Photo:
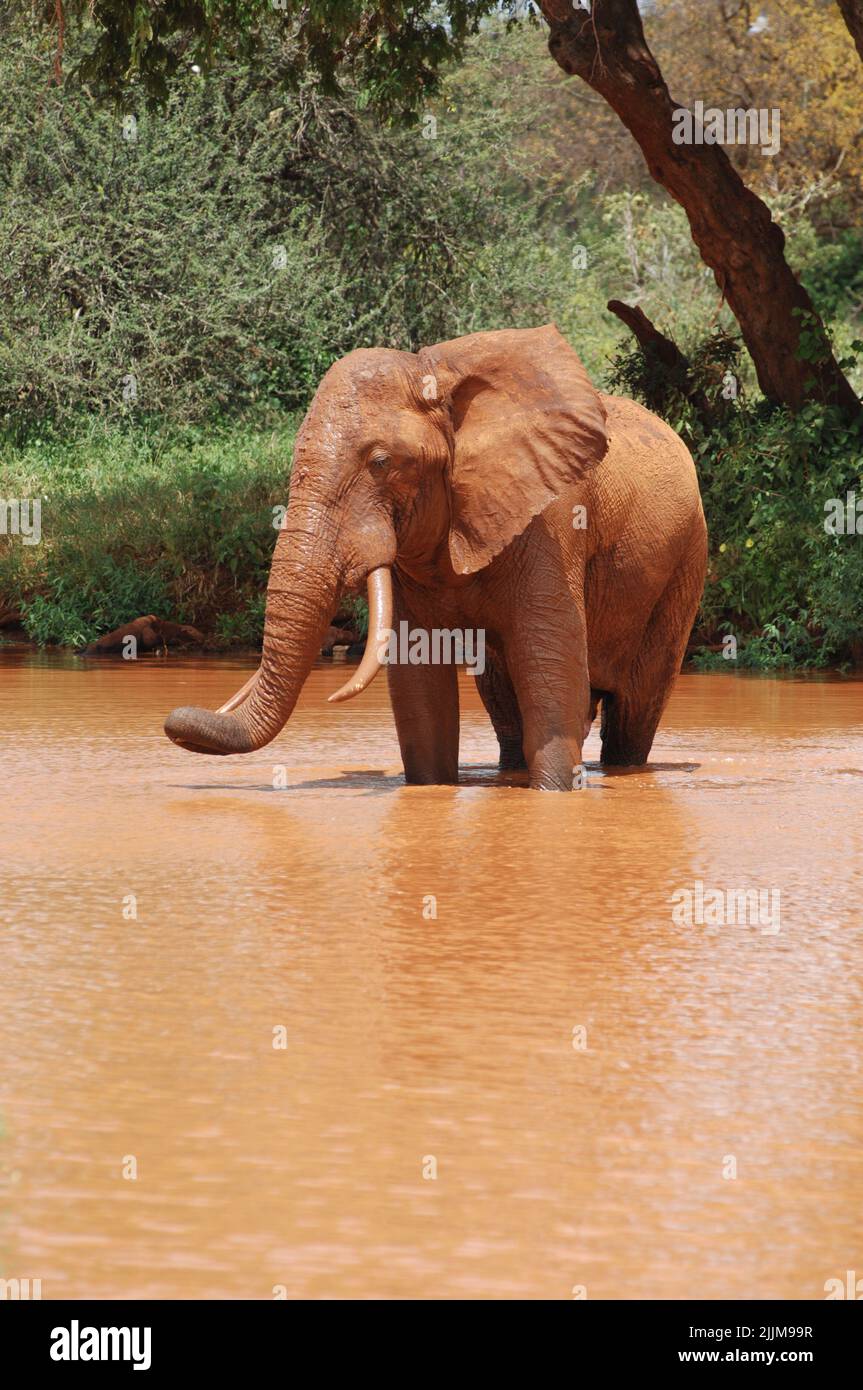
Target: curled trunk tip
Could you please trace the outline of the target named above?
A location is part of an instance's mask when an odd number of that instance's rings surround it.
[[[195,707],[176,708],[165,720],[164,731],[171,740],[179,746],[189,751],[219,755],[226,755],[254,751],[254,745],[248,730],[235,716]]]
[[[257,684],[260,674],[260,666],[238,691],[213,712],[197,707],[181,707],[173,711],[165,720],[164,731],[173,742],[186,750],[222,755],[253,750],[248,733],[240,721],[230,716],[232,712],[245,702]]]

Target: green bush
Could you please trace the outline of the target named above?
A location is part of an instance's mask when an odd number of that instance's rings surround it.
[[[863,499],[863,443],[858,433],[827,411],[811,406],[796,418],[781,410],[770,411],[762,404],[738,408],[722,429],[702,440],[697,455],[711,539],[710,571],[702,608],[703,624],[735,632],[740,640],[739,663],[764,667],[823,666],[860,660],[863,631],[863,548],[858,534],[831,535],[825,528],[830,499],[844,499],[850,490]]]
[[[356,347],[376,344],[410,349],[476,329],[567,318],[574,297],[591,309],[587,333],[602,310],[599,280],[572,274],[569,236],[563,228],[539,230],[540,209],[526,194],[528,165],[515,154],[526,110],[485,111],[448,97],[437,105],[436,127],[383,128],[355,103],[309,91],[278,96],[285,42],[275,29],[254,65],[227,63],[206,83],[189,70],[162,111],[117,113],[96,104],[85,87],[49,85],[39,38],[20,20],[10,26],[0,68],[0,424],[17,435],[50,419],[73,430],[81,413],[134,422],[157,419],[183,425],[240,413],[304,409],[329,363]],[[603,327],[603,347],[620,334]],[[67,60],[75,67],[74,35]]]
[[[145,569],[134,563],[119,564],[108,556],[94,567],[77,572],[72,565],[62,573],[52,572],[46,582],[47,594],[37,594],[24,606],[25,628],[29,636],[40,644],[83,645],[98,633],[118,626],[117,614],[136,615],[164,613],[168,601],[167,586],[160,569]]]
[[[275,538],[273,507],[286,503],[296,420],[289,416],[278,426],[259,430],[238,422],[159,433],[95,421],[68,441],[48,429],[15,450],[5,450],[3,476],[6,496],[42,499],[42,542],[28,547],[11,537],[0,545],[0,609],[22,607],[27,630],[36,641],[78,645],[147,612],[193,624],[228,641],[254,642],[260,638],[263,597]]]
[[[239,613],[223,612],[218,614],[216,622],[216,642],[226,648],[240,646],[260,646],[263,638],[265,607],[265,595],[263,591],[247,598]]]

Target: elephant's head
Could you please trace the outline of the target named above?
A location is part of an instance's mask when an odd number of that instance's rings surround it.
[[[262,662],[252,679],[216,712],[193,708],[175,709],[164,725],[171,740],[192,751],[221,754],[255,751],[276,736],[290,715],[341,595],[368,586],[369,636],[365,657],[351,681],[330,699],[346,699],[364,689],[381,667],[379,648],[392,624],[392,566],[396,564],[421,581],[434,575],[452,583],[485,567],[551,502],[600,461],[606,449],[605,411],[576,354],[552,325],[537,329],[480,333],[412,353],[381,349],[357,350],[333,365],[324,377],[296,439],[288,513],[276,544],[268,588]]]

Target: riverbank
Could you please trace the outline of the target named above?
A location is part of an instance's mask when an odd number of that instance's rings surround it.
[[[23,501],[39,502],[40,538],[11,535],[0,550],[0,614],[37,644],[79,648],[142,615],[158,614],[162,619],[200,629],[208,647],[222,650],[255,645],[260,641],[267,574],[276,534],[274,509],[286,506],[296,417],[291,414],[265,422],[164,429],[157,425],[111,426],[95,420],[63,439],[46,430],[18,446],[3,449],[3,497]]]
[[[177,627],[194,628],[202,640],[189,644],[206,653],[260,649],[269,565],[288,491],[293,444],[300,415],[286,413],[185,427],[141,420],[112,424],[92,417],[64,436],[46,426],[22,442],[1,441],[0,533],[0,642],[10,639],[79,650],[151,614],[166,628],[168,648],[177,643]],[[839,432],[818,434],[815,422],[744,404],[711,436],[692,439],[711,538],[708,580],[689,655],[697,669],[854,669],[863,664],[863,546],[853,528],[830,534],[825,525],[832,499],[843,498],[843,519],[860,464],[856,446]],[[365,604],[357,600],[332,615],[334,628],[349,635],[338,643],[355,645],[365,634]],[[152,649],[163,646],[156,632]]]

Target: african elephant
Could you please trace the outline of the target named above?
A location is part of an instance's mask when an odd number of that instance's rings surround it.
[[[577,355],[552,325],[539,328],[477,333],[413,353],[386,349],[358,349],[334,364],[325,375],[297,436],[287,515],[276,545],[268,587],[262,663],[253,678],[216,712],[190,707],[174,710],[165,731],[181,747],[201,753],[245,753],[261,748],[279,733],[292,711],[341,595],[368,587],[370,617],[367,650],[353,678],[330,699],[345,700],[365,689],[385,661],[385,636],[405,619],[413,629],[483,630],[487,661],[477,684],[500,743],[501,767],[527,767],[532,789],[571,790],[585,735],[602,699],[602,763],[644,764],[690,634],[706,572],[706,530],[693,460],[680,439],[666,424],[633,401],[596,392]],[[457,783],[459,718],[456,668],[452,665],[387,663],[389,689],[407,782]]]

